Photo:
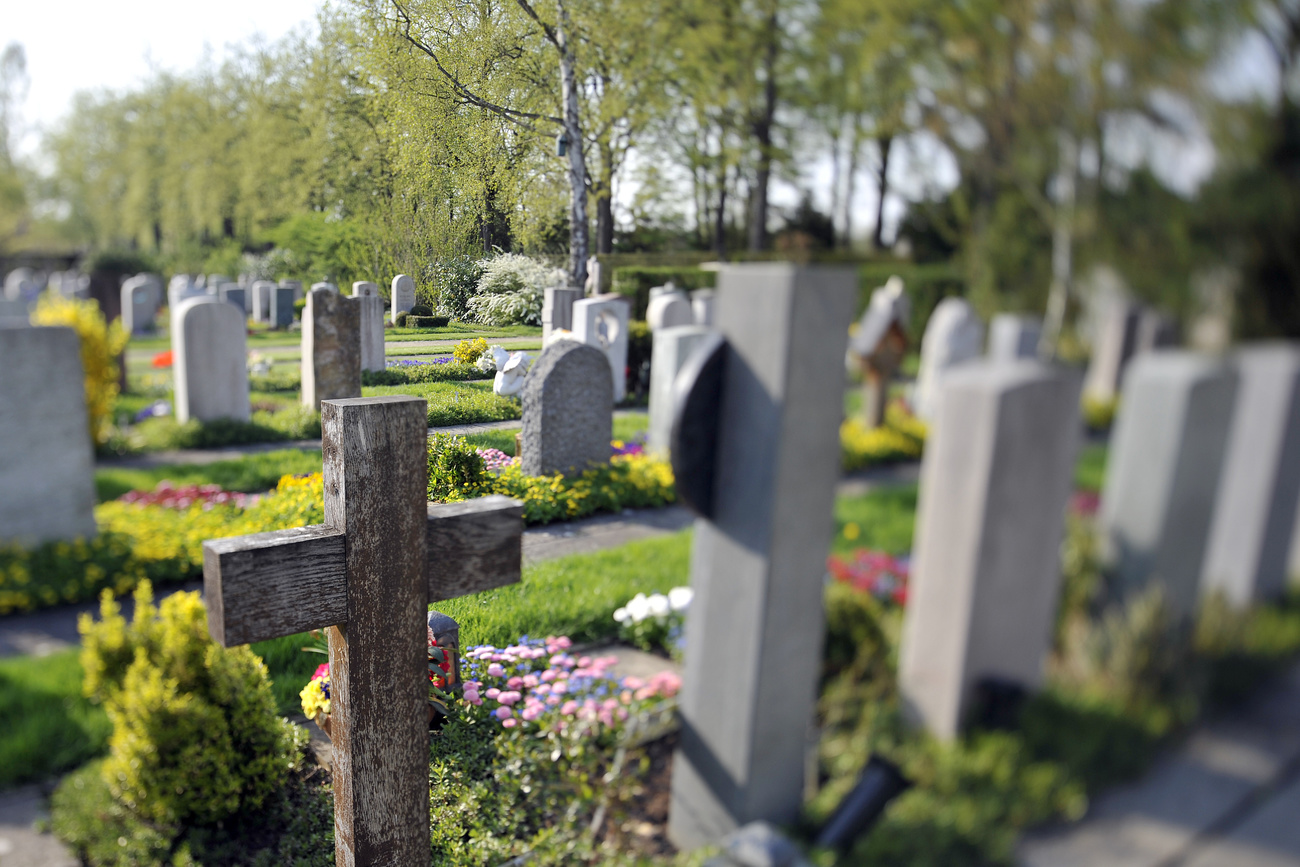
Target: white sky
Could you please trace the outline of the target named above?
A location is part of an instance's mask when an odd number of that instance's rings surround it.
[[[209,48],[219,58],[227,45],[241,43],[260,33],[272,41],[300,25],[314,24],[320,0],[221,0],[217,2],[165,2],[161,0],[70,0],[57,4],[27,0],[0,0],[0,46],[18,41],[25,48],[30,86],[21,114],[29,132],[57,121],[69,108],[75,91],[100,88],[123,89],[145,80],[152,68],[181,71],[193,68]],[[24,146],[34,147],[34,136],[29,135]]]

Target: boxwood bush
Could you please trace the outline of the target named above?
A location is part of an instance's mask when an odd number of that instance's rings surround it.
[[[446,327],[450,321],[450,317],[446,316],[430,315],[426,316],[408,315],[405,321],[406,327],[417,329],[430,329]]]

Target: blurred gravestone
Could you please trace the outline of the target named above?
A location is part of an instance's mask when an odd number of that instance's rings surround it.
[[[884,286],[873,291],[870,302],[849,342],[849,354],[857,360],[863,377],[863,418],[867,427],[878,427],[883,423],[890,384],[897,372],[907,348],[906,324],[909,318],[910,306],[904,292],[904,284],[900,278],[891,277]]]
[[[547,343],[552,332],[558,330],[572,331],[573,322],[573,304],[580,298],[580,293],[577,289],[549,287],[545,289],[542,315],[543,337],[543,345]]]
[[[1042,321],[1036,317],[1007,314],[999,314],[994,316],[990,324],[988,347],[988,358],[997,361],[1014,361],[1020,359],[1031,359],[1037,357],[1038,347],[1042,332]]]
[[[712,327],[714,319],[714,309],[716,293],[714,289],[706,288],[691,293],[692,310],[695,324],[708,327]]]
[[[328,282],[318,282],[311,285],[311,291],[314,291],[322,289],[337,292],[339,291],[336,285]]]
[[[292,325],[294,318],[294,310],[297,290],[292,286],[281,284],[274,287],[271,294],[270,324],[277,329],[287,329]]]
[[[628,345],[627,328],[629,316],[628,301],[622,295],[606,294],[597,297],[577,300],[572,305],[572,331],[576,340],[596,348],[604,354],[608,362],[613,380],[613,399],[616,404],[625,396]]]
[[[400,274],[393,278],[391,286],[391,320],[395,325],[399,314],[409,312],[415,304],[416,296],[414,282],[408,275]]]
[[[843,411],[844,356],[858,280],[852,270],[768,264],[724,267],[719,274],[716,327],[720,335],[699,348],[678,379],[672,460],[680,497],[696,512],[691,584],[696,594],[689,610],[679,749],[674,757],[669,834],[682,849],[714,841],[752,820],[793,823],[802,802],[805,762],[821,665],[825,555],[832,539],[834,490],[839,474],[838,430]]]
[[[234,305],[209,296],[184,300],[171,314],[175,416],[181,424],[193,418],[204,422],[219,419],[249,420],[251,413],[247,372],[246,323],[243,313]]]
[[[1177,320],[1169,314],[1150,308],[1144,308],[1139,312],[1134,344],[1134,353],[1138,354],[1164,348],[1171,348],[1177,345],[1179,333]]]
[[[1300,496],[1300,343],[1278,343],[1249,346],[1238,351],[1235,360],[1239,381],[1205,561],[1204,588],[1207,592],[1219,591],[1238,609],[1281,596],[1288,586],[1288,557]]]
[[[1113,299],[1097,321],[1093,347],[1084,387],[1084,396],[1095,401],[1110,401],[1117,398],[1125,367],[1136,350],[1140,311],[1132,302],[1118,297]]]
[[[122,326],[130,334],[138,334],[153,331],[154,322],[161,305],[162,288],[161,281],[157,276],[150,274],[138,274],[123,283],[121,291]]]
[[[319,410],[321,400],[361,397],[361,352],[360,305],[358,300],[342,296],[328,284],[316,284],[308,295],[302,323],[301,397],[303,405]]]
[[[1112,437],[1099,519],[1103,558],[1112,569],[1123,592],[1140,591],[1154,581],[1161,582],[1175,616],[1191,618],[1199,598],[1204,559],[1237,386],[1237,374],[1213,358],[1179,350],[1144,353],[1133,360],[1125,375],[1122,399]]]
[[[5,277],[4,286],[4,298],[11,301],[19,301],[29,304],[34,303],[42,288],[41,280],[32,268],[21,267],[9,272]]]
[[[93,449],[89,430],[79,338],[70,327],[0,327],[0,442],[4,442],[5,456],[0,461],[0,544],[13,542],[24,544],[92,537],[96,532],[93,511],[95,500]]]
[[[352,292],[353,299],[359,306],[361,361],[362,370],[371,371],[383,371],[386,365],[384,341],[384,303],[379,294],[377,285],[371,282],[360,281],[353,283]]]
[[[689,296],[683,291],[660,292],[649,302],[646,315],[646,321],[652,332],[660,329],[694,324],[694,314]]]
[[[532,476],[561,472],[570,476],[579,474],[593,464],[606,464],[611,456],[613,394],[608,362],[598,349],[575,341],[560,340],[545,348],[529,372],[522,394],[522,470]]]
[[[977,683],[987,678],[1029,689],[1039,686],[1051,640],[1060,584],[1059,551],[1078,440],[1080,384],[1073,374],[1036,361],[977,362],[950,373],[941,385],[933,436],[927,444],[921,475],[914,560],[899,660],[900,688],[908,715],[935,736],[949,741],[956,736]]]
[[[237,283],[227,282],[220,285],[219,290],[219,296],[221,301],[236,306],[244,317],[247,317],[247,290],[241,287]]]
[[[304,293],[301,281],[291,280],[281,280],[278,285],[282,287],[286,287],[291,289],[293,294],[292,299],[295,302],[304,298]]]
[[[252,299],[252,321],[264,323],[271,322],[272,297],[277,286],[273,281],[259,280],[252,283],[251,289]]]
[[[928,421],[933,419],[941,380],[952,367],[977,358],[983,353],[984,326],[968,302],[961,298],[949,297],[938,302],[928,322],[921,342],[920,363],[914,397],[914,406],[917,416]]]
[[[651,359],[651,371],[649,405],[649,426],[646,449],[661,456],[667,454],[670,447],[670,436],[673,414],[673,388],[676,377],[695,348],[701,344],[713,330],[696,324],[664,328],[654,332]]]

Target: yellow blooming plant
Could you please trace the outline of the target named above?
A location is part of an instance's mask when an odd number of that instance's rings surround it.
[[[312,679],[300,692],[302,711],[309,720],[315,720],[319,714],[330,714],[330,682],[328,668],[328,664],[321,664]]]
[[[109,436],[111,410],[118,395],[119,368],[117,359],[124,349],[129,338],[118,321],[107,323],[97,304],[92,300],[73,299],[49,292],[42,295],[31,317],[33,324],[43,326],[64,326],[72,328],[79,335],[81,356],[85,377],[85,390],[90,431],[94,443],[103,444]]]
[[[453,351],[453,360],[459,364],[474,364],[488,349],[487,341],[482,337],[471,340],[463,340],[457,343]]]
[[[920,457],[923,451],[927,433],[926,425],[906,411],[901,404],[894,403],[887,407],[884,425],[870,429],[857,418],[849,418],[843,422],[840,432],[843,467],[848,470],[860,469],[874,464],[904,460],[914,460]]]

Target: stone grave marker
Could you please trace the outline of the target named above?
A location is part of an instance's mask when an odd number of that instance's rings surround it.
[[[236,305],[224,303],[211,295],[184,300],[171,314],[175,416],[181,424],[192,419],[207,421],[225,418],[246,421],[250,419],[251,412],[247,371],[246,320]]]
[[[361,354],[360,305],[356,300],[343,296],[327,284],[316,284],[308,295],[302,318],[301,398],[304,405],[318,410],[323,400],[361,397]]]
[[[221,291],[221,287],[232,282],[229,277],[222,275],[207,275],[205,285],[206,291],[210,294],[219,296]]]
[[[154,274],[137,274],[124,282],[121,289],[122,326],[129,334],[139,334],[153,331],[154,321],[161,306],[162,296],[161,280]]]
[[[717,293],[717,334],[698,349],[677,380],[672,456],[679,497],[697,513],[691,579],[694,594],[686,627],[687,653],[680,702],[681,736],[673,764],[669,834],[680,848],[715,841],[749,821],[793,822],[803,799],[805,762],[821,662],[825,557],[833,535],[832,505],[839,472],[839,427],[843,412],[844,356],[858,283],[853,270],[755,263],[721,268]]]
[[[11,301],[21,301],[28,304],[33,304],[43,287],[40,277],[32,268],[20,267],[11,271],[6,275],[4,283],[4,297]]]
[[[41,542],[93,537],[96,533],[93,511],[95,500],[93,450],[86,406],[79,336],[69,327],[7,327],[0,325],[0,442],[4,443],[6,458],[0,460],[0,543],[36,544]]]
[[[393,278],[391,286],[391,322],[396,325],[397,316],[402,313],[409,313],[415,304],[416,297],[414,281],[406,274],[400,274]]]
[[[935,426],[922,463],[913,566],[899,657],[899,682],[907,715],[941,740],[956,738],[976,686],[985,679],[1029,689],[1039,686],[1051,641],[1060,587],[1060,544],[1078,444],[1080,382],[1073,373],[1034,360],[988,361],[966,365],[945,377],[940,389]]]
[[[1124,298],[1114,297],[1098,318],[1095,338],[1084,387],[1084,396],[1091,400],[1108,401],[1117,399],[1124,371],[1136,348],[1138,323],[1140,312],[1136,305]]]
[[[284,281],[277,285],[272,295],[272,305],[270,317],[270,321],[275,329],[288,329],[294,321],[295,303],[301,296],[301,284],[296,281]]]
[[[576,300],[572,307],[572,332],[577,340],[597,348],[603,352],[609,364],[613,381],[614,402],[618,403],[625,397],[628,343],[627,330],[629,315],[628,301],[623,296],[612,293],[591,298]]]
[[[552,332],[558,330],[571,331],[573,326],[573,305],[579,298],[581,293],[575,289],[569,288],[547,287],[544,291],[544,297],[542,315],[543,337],[543,346],[547,343]]]
[[[697,325],[684,325],[659,329],[653,333],[649,403],[649,427],[646,446],[648,451],[662,456],[668,454],[673,416],[673,390],[675,379],[694,349],[701,345],[709,334],[713,333],[712,329]]]
[[[1140,591],[1153,581],[1162,582],[1174,616],[1191,618],[1199,600],[1205,553],[1237,386],[1237,374],[1216,359],[1190,352],[1166,350],[1136,356],[1125,373],[1123,394],[1112,437],[1098,523],[1104,559],[1113,570],[1122,592]]]
[[[179,274],[172,277],[168,285],[168,306],[174,310],[183,301],[193,297],[203,296],[207,294],[191,275]]]
[[[30,325],[30,316],[27,302],[0,298],[0,326],[13,327],[20,327]]]
[[[1235,365],[1239,381],[1206,556],[1202,588],[1207,592],[1221,591],[1229,603],[1240,608],[1281,596],[1289,582],[1289,550],[1300,499],[1300,343],[1277,342],[1248,346],[1236,352]]]
[[[857,361],[863,377],[863,420],[868,427],[877,427],[883,424],[890,385],[897,373],[908,346],[906,327],[910,314],[910,306],[905,294],[903,281],[897,277],[890,277],[885,286],[874,289],[868,308],[859,321],[856,333],[849,340],[849,352]]]
[[[331,291],[338,292],[338,287],[334,284],[327,282],[318,282],[311,285],[311,291],[315,291],[319,289],[326,289]]]
[[[1134,350],[1135,354],[1178,346],[1179,329],[1177,319],[1162,311],[1144,307],[1139,312],[1135,335]]]
[[[1011,361],[1036,358],[1042,333],[1042,320],[1036,317],[1002,313],[995,315],[990,324],[988,347],[988,357],[995,361]]]
[[[248,312],[247,295],[248,290],[232,282],[220,283],[219,292],[220,300],[237,307],[246,320]]]
[[[710,288],[704,288],[691,293],[692,308],[695,324],[708,327],[712,327],[714,319],[715,290]]]
[[[695,320],[694,313],[689,296],[684,291],[671,291],[657,294],[648,304],[646,320],[651,330],[689,325],[693,324]]]
[[[560,472],[570,476],[579,474],[591,465],[607,463],[611,455],[613,401],[608,362],[597,348],[571,340],[560,340],[544,348],[528,374],[522,394],[521,467],[526,474],[535,476]]]
[[[917,416],[928,421],[933,419],[941,380],[952,367],[977,358],[983,353],[984,326],[968,302],[958,297],[948,297],[939,302],[931,316],[922,338],[920,364],[914,397],[914,406]]]
[[[325,524],[204,542],[204,595],[212,638],[226,647],[327,627],[330,662],[336,861],[337,865],[428,864],[430,849],[427,696],[427,611],[429,603],[519,582],[521,565],[522,503],[500,496],[447,505],[427,504],[426,400],[399,395],[322,403],[325,506]]]
[[[384,303],[379,294],[377,285],[371,282],[360,281],[353,283],[353,298],[359,307],[361,358],[361,370],[374,371],[383,371],[386,365],[384,339]]]
[[[256,322],[268,323],[273,321],[271,312],[274,294],[276,290],[276,285],[273,281],[259,280],[253,282],[251,287],[252,303],[252,319]]]

